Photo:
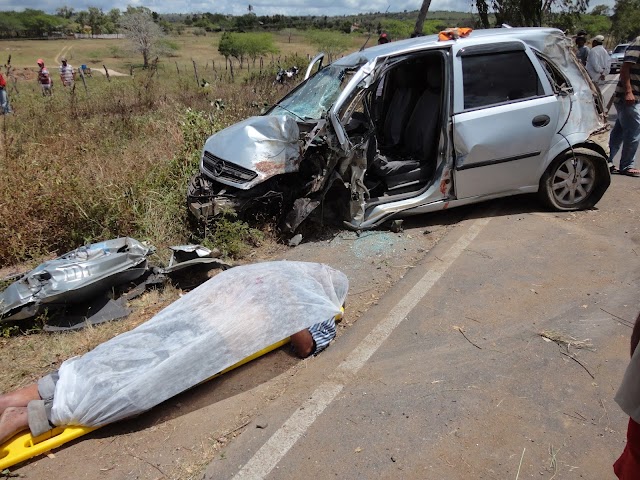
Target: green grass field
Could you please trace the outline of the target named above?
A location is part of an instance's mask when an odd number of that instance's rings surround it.
[[[126,39],[59,39],[57,40],[0,40],[0,49],[2,56],[0,63],[5,63],[11,54],[11,65],[17,68],[30,68],[37,71],[36,59],[42,58],[50,69],[59,65],[59,56],[64,54],[73,66],[87,65],[95,70],[101,70],[104,64],[110,69],[128,74],[131,65],[138,66],[142,65],[142,56],[132,51]],[[160,69],[164,71],[176,70],[176,62],[179,69],[193,71],[193,60],[200,70],[210,70],[214,64],[217,70],[225,68],[225,59],[218,52],[218,45],[221,33],[209,33],[205,36],[186,35],[166,37],[179,47],[170,57],[160,57]],[[289,56],[296,55],[304,57],[317,53],[317,49],[307,42],[303,33],[293,31],[290,37],[288,32],[274,33],[274,41],[280,52],[263,59],[264,64],[268,65]],[[353,35],[352,50],[359,48],[366,39],[366,35]],[[233,68],[238,69],[236,61]]]

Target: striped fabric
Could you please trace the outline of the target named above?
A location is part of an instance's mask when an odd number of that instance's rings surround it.
[[[312,355],[316,355],[326,348],[336,335],[336,326],[334,318],[330,318],[330,319],[312,326],[309,329],[315,344],[315,349]]]
[[[640,102],[640,37],[638,37],[627,47],[623,63],[632,63],[630,74],[630,80],[632,89],[637,102]],[[620,78],[616,87],[615,96],[616,94],[616,101],[624,101],[625,93],[625,88],[622,83],[622,79]]]

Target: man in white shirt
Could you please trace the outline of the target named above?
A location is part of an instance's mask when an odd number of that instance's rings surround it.
[[[599,86],[604,84],[605,80],[605,76],[609,73],[610,69],[611,59],[609,54],[603,46],[604,38],[602,35],[598,35],[592,39],[592,48],[588,55],[587,59],[586,68],[592,80]]]
[[[60,78],[63,86],[68,87],[74,87],[75,77],[75,71],[73,67],[67,63],[67,59],[63,56],[60,60],[62,64],[60,66]]]

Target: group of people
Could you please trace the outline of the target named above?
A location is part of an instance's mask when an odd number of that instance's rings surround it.
[[[41,87],[43,96],[50,96],[53,92],[53,80],[49,71],[45,65],[43,59],[38,59],[37,64],[39,68],[38,73],[38,82]],[[70,65],[65,57],[60,58],[61,64],[59,68],[60,78],[61,82],[64,87],[74,87],[76,74],[74,68]]]
[[[640,177],[640,170],[635,167],[635,158],[640,141],[640,36],[627,47],[616,88],[612,100],[615,106],[617,116],[614,127],[611,132],[609,142],[610,153],[609,162],[611,173],[635,177]],[[578,32],[575,42],[576,46],[576,56],[585,67],[587,72],[593,81],[599,86],[603,85],[611,66],[611,58],[609,53],[603,46],[604,38],[601,34],[593,37],[591,49],[587,45],[586,32]],[[621,149],[621,154],[619,166],[614,165],[613,160]]]
[[[603,46],[604,40],[604,36],[598,35],[593,38],[591,43],[591,47],[587,46],[586,33],[579,32],[575,40],[576,46],[576,55],[587,71],[592,80],[600,86],[604,84],[606,75],[610,72],[611,60],[609,52]]]
[[[53,80],[49,71],[46,67],[43,59],[38,59],[37,64],[39,68],[37,80],[42,92],[42,96],[51,96],[53,92]],[[59,69],[61,82],[63,86],[73,88],[75,83],[75,78],[76,74],[74,68],[70,65],[65,57],[62,57]],[[0,70],[0,115],[12,113],[12,111],[9,100],[7,80],[3,73]]]

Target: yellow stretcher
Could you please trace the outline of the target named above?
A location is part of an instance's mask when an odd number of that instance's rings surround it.
[[[66,443],[78,438],[95,430],[100,427],[67,426],[65,427],[56,427],[49,431],[37,437],[33,437],[29,432],[18,434],[0,447],[0,471],[61,446]],[[206,382],[243,365],[268,353],[288,343],[290,339],[286,338],[249,356],[204,381]]]

